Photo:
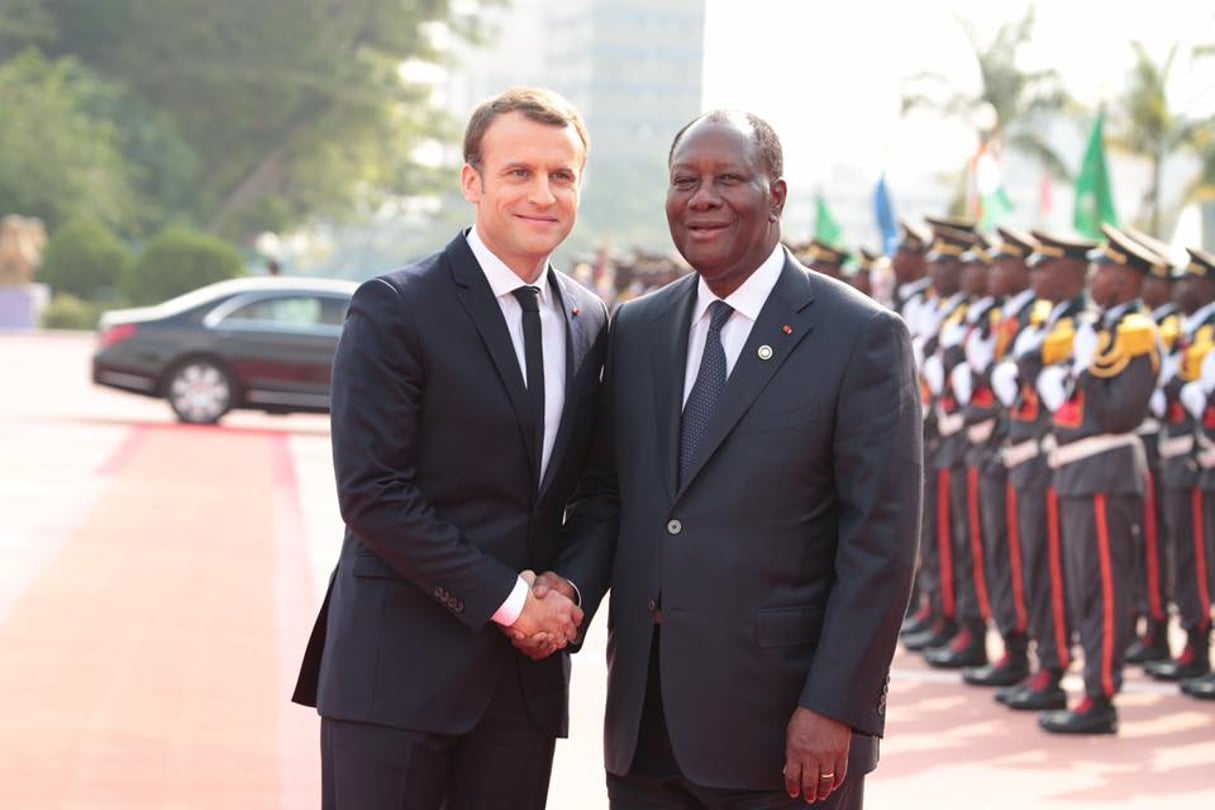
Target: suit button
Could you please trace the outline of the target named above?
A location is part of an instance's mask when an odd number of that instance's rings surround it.
[[[667,530],[670,535],[679,535],[682,531],[682,522],[676,519],[671,519],[667,525]]]
[[[647,604],[647,611],[652,613],[656,610],[657,606],[655,599],[650,599]]]
[[[436,599],[443,600],[445,593],[443,587],[436,587],[434,591],[434,595]]]

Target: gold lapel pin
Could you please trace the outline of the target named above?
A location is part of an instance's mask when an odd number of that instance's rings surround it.
[[[758,347],[757,353],[760,360],[766,361],[771,359],[773,355],[773,350],[769,345],[765,344]]]

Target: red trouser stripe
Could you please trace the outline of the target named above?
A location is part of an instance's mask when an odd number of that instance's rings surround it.
[[[1202,627],[1210,624],[1211,599],[1208,583],[1208,563],[1205,544],[1205,535],[1204,514],[1202,493],[1198,487],[1194,487],[1192,491],[1193,533],[1193,540],[1195,547],[1195,573],[1197,577],[1198,593],[1201,606],[1200,622]]]
[[[951,528],[949,503],[950,499],[950,471],[946,468],[938,471],[938,537],[940,576],[944,615],[951,620],[956,616],[956,609],[953,573]]]
[[[1056,643],[1061,667],[1065,669],[1070,665],[1070,642],[1068,630],[1061,552],[1058,495],[1054,487],[1049,487],[1047,495],[1048,529],[1048,549]]]
[[[1094,498],[1094,506],[1102,591],[1103,623],[1103,642],[1101,654],[1101,674],[1103,690],[1106,697],[1111,697],[1115,694],[1114,673],[1114,653],[1116,641],[1115,635],[1117,626],[1114,588],[1109,536],[1107,522],[1107,509],[1106,496],[1098,493]]]
[[[1016,630],[1021,633],[1026,632],[1028,620],[1023,576],[1021,543],[1020,544],[1017,496],[1016,489],[1009,483],[1006,488],[1006,494],[1008,537],[1014,604],[1016,615]]]
[[[967,491],[973,575],[982,618],[986,621],[990,619],[990,604],[985,576],[985,561],[979,500],[979,470],[975,467],[969,467],[967,471]]]
[[[1145,516],[1144,520],[1145,532],[1146,565],[1149,611],[1152,620],[1163,622],[1168,619],[1161,598],[1161,579],[1159,545],[1159,538],[1157,528],[1157,505],[1155,499],[1155,483],[1153,474],[1148,470],[1145,491]]]

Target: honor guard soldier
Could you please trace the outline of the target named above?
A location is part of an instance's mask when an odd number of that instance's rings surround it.
[[[1050,412],[1042,403],[1036,386],[1046,364],[1063,360],[1058,338],[1047,345],[1048,336],[1073,334],[1075,319],[1090,308],[1085,289],[1087,245],[1060,249],[1050,237],[1036,233],[1029,236],[1006,229],[1004,234],[1008,251],[1027,252],[1026,262],[1035,299],[1019,320],[1020,327],[1012,343],[1012,356],[992,370],[993,391],[1008,411],[1009,435],[1001,456],[1009,473],[1010,492],[1016,524],[1009,532],[1018,536],[1023,556],[1028,621],[1039,669],[1020,684],[996,691],[996,700],[1014,710],[1033,711],[1066,709],[1067,697],[1059,683],[1071,662],[1071,631],[1057,494],[1046,454],[1053,441]],[[1040,237],[1049,241],[1045,247],[1039,241]]]
[[[911,310],[923,303],[930,287],[925,258],[931,243],[931,233],[923,227],[904,219],[899,224],[899,241],[891,263],[894,280],[891,302],[891,308],[900,314],[910,326],[913,320]]]
[[[802,255],[798,257],[811,269],[835,279],[843,279],[843,266],[852,257],[849,251],[828,244],[816,238],[812,240]]]
[[[1175,348],[1166,359],[1162,376],[1167,404],[1166,434],[1161,443],[1164,471],[1166,519],[1174,596],[1178,617],[1186,636],[1186,644],[1176,659],[1146,662],[1145,671],[1156,679],[1170,681],[1192,679],[1210,673],[1211,596],[1208,578],[1213,564],[1206,537],[1212,517],[1199,480],[1212,475],[1201,468],[1201,462],[1209,457],[1203,422],[1205,408],[1193,416],[1179,399],[1183,385],[1199,380],[1206,357],[1215,346],[1215,278],[1202,261],[1192,260],[1177,280],[1177,301],[1185,317]]]
[[[921,585],[933,608],[934,619],[930,627],[920,632],[904,636],[904,646],[913,651],[933,649],[951,644],[960,634],[956,586],[957,568],[954,558],[955,525],[951,503],[958,497],[964,498],[965,437],[962,433],[963,417],[960,406],[947,387],[946,357],[953,358],[965,334],[966,294],[961,288],[962,254],[973,242],[970,234],[949,228],[937,228],[927,260],[936,298],[935,304],[920,313],[920,332],[929,336],[919,344],[913,343],[922,372],[922,391],[931,444],[925,447],[925,506],[921,534]]]
[[[1103,312],[1078,315],[1072,335],[1056,333],[1045,340],[1042,353],[1061,356],[1063,361],[1045,368],[1037,384],[1043,402],[1050,411],[1056,444],[1049,457],[1060,506],[1071,618],[1084,654],[1084,698],[1074,709],[1046,712],[1039,716],[1039,725],[1049,733],[1108,734],[1117,732],[1117,713],[1112,700],[1121,687],[1124,656],[1132,636],[1131,584],[1133,536],[1141,529],[1146,470],[1141,442],[1135,431],[1146,416],[1160,367],[1157,330],[1140,299],[1141,284],[1155,260],[1135,243],[1108,226],[1102,226],[1109,242],[1089,255],[1096,265],[1089,292]],[[1084,243],[1041,240],[1041,253],[1080,251]]]
[[[880,254],[861,247],[858,251],[858,255],[852,268],[844,271],[845,279],[852,287],[868,297],[874,297],[873,279],[878,273],[880,264],[884,261],[884,257]]]
[[[1002,227],[992,257],[994,264],[990,278],[990,291],[995,304],[979,327],[971,331],[966,340],[966,356],[973,389],[968,405],[968,439],[984,441],[976,453],[980,468],[979,491],[980,522],[986,560],[987,587],[991,618],[1003,641],[1003,656],[992,666],[966,668],[963,673],[964,682],[975,686],[1011,687],[1023,681],[1029,674],[1028,649],[1029,617],[1026,583],[1026,564],[1016,510],[1017,502],[1001,452],[1009,435],[1009,411],[994,397],[991,378],[994,367],[1010,355],[1015,335],[1028,324],[1034,293],[1029,284],[1029,271],[1025,261],[1035,245],[1030,235]]]
[[[1215,509],[1215,396],[1215,352],[1207,352],[1202,363],[1199,380],[1187,384],[1183,389],[1182,397],[1191,413],[1198,420],[1202,447],[1199,456],[1202,473],[1199,480],[1205,514],[1211,515]],[[1199,249],[1188,249],[1190,260],[1183,273],[1187,277],[1215,278],[1215,255]],[[1181,681],[1181,690],[1184,694],[1203,700],[1215,700],[1215,676],[1210,673]],[[1208,564],[1215,557],[1215,520],[1206,520],[1203,527]],[[1215,591],[1215,565],[1208,565],[1207,595]]]
[[[1144,444],[1149,474],[1148,486],[1145,496],[1144,527],[1135,550],[1136,567],[1134,591],[1136,637],[1127,652],[1126,663],[1140,664],[1169,659],[1168,631],[1169,575],[1166,554],[1166,533],[1160,451],[1162,421],[1167,419],[1167,401],[1162,380],[1151,402],[1151,412],[1138,431]],[[1181,329],[1183,315],[1174,299],[1174,268],[1168,257],[1169,247],[1145,234],[1129,227],[1122,231],[1160,259],[1143,281],[1142,298],[1156,324],[1166,359],[1174,351]],[[1142,631],[1137,630],[1142,619]]]
[[[957,324],[948,324],[942,334],[942,357],[946,373],[946,396],[957,402],[962,418],[958,444],[961,449],[962,465],[953,472],[957,477],[952,486],[950,508],[953,531],[956,605],[960,631],[947,646],[925,651],[925,658],[930,665],[942,668],[978,667],[987,664],[986,627],[990,615],[983,528],[981,524],[982,477],[991,459],[988,444],[994,428],[994,398],[985,383],[977,386],[966,355],[966,343],[972,337],[990,332],[995,302],[989,291],[989,272],[993,262],[985,239],[977,234],[966,234],[969,244],[959,258],[962,265],[961,286],[966,296],[965,308]]]

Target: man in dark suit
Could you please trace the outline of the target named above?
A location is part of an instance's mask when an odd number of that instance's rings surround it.
[[[333,369],[332,434],[339,503],[347,527],[342,550],[300,674],[295,699],[321,713],[323,808],[357,810],[543,808],[546,798],[555,738],[566,731],[568,659],[564,653],[538,662],[519,655],[501,629],[548,638],[560,647],[573,638],[582,613],[559,593],[538,600],[529,588],[531,571],[549,567],[557,554],[563,513],[586,460],[606,336],[606,308],[593,294],[551,268],[548,258],[574,225],[587,149],[586,128],[568,101],[546,91],[520,88],[486,102],[474,112],[465,135],[462,191],[476,209],[475,224],[434,255],[363,284],[352,301]]]
[[[816,799],[825,807],[861,807],[864,774],[877,764],[877,739],[883,732],[889,666],[908,599],[915,557],[922,482],[921,416],[909,337],[902,319],[839,282],[800,266],[780,245],[780,218],[786,195],[779,141],[769,125],[752,115],[720,111],[700,116],[677,134],[670,154],[667,214],[674,243],[696,272],[618,310],[609,342],[601,425],[591,470],[566,526],[572,539],[555,569],[580,589],[585,611],[592,612],[611,588],[605,751],[612,807],[794,807]],[[567,582],[545,574],[547,587],[568,588]]]

